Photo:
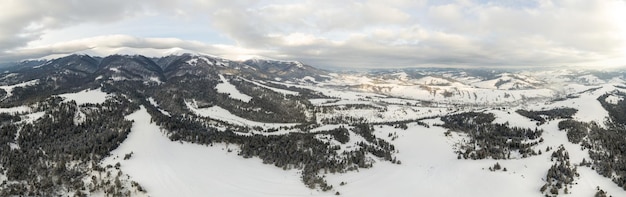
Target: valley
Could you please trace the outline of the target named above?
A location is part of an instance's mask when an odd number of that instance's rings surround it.
[[[73,55],[51,60],[26,61],[4,68],[0,80],[0,196],[38,196],[42,195],[79,196],[436,196],[591,196],[604,192],[613,196],[626,196],[626,156],[621,149],[626,146],[626,101],[626,70],[586,70],[573,68],[529,71],[474,69],[416,68],[377,70],[355,73],[337,73],[320,69],[298,62],[263,60],[235,61],[192,53],[155,58],[135,55],[115,55],[104,57]]]

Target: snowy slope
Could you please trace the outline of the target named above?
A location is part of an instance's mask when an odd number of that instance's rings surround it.
[[[143,108],[127,117],[135,122],[128,138],[103,164],[121,163],[121,169],[143,185],[150,196],[329,196],[339,191],[343,196],[541,196],[538,191],[547,170],[552,164],[548,152],[538,156],[523,159],[511,160],[458,160],[452,148],[454,143],[461,138],[455,135],[448,137],[444,136],[445,129],[438,127],[427,128],[409,123],[409,129],[403,130],[387,126],[376,128],[375,135],[385,138],[388,133],[398,133],[400,137],[393,142],[400,151],[397,156],[403,163],[399,165],[383,162],[377,162],[374,168],[341,174],[326,174],[330,183],[336,186],[334,190],[326,193],[308,189],[301,184],[298,174],[293,170],[286,171],[269,165],[265,165],[258,159],[244,159],[236,155],[237,146],[216,144],[212,147],[170,141],[150,119],[146,109]],[[624,191],[608,180],[587,168],[579,168],[581,177],[573,187],[569,196],[590,196],[594,194],[596,186],[600,186],[614,196],[626,195]],[[565,143],[573,162],[589,156],[574,145],[568,143],[565,133],[557,130],[555,122],[543,125],[545,142],[538,148],[554,147]],[[507,168],[507,172],[499,171],[493,172],[486,169],[497,162]],[[515,122],[521,120],[520,116],[502,117],[506,121]],[[119,159],[125,154],[133,152],[132,158],[128,160]],[[339,186],[341,182],[347,182],[345,186]],[[229,154],[228,149],[234,150]]]
[[[270,165],[264,165],[259,158],[245,159],[236,155],[237,147],[220,144],[216,144],[211,147],[187,143],[172,142],[161,132],[159,127],[150,122],[150,116],[144,107],[126,118],[135,122],[126,140],[104,161],[102,165],[120,163],[122,171],[130,175],[132,179],[138,182],[148,191],[148,195],[156,197],[163,196],[268,196],[307,196],[311,194],[326,195],[331,194],[312,191],[304,186],[295,170],[285,171]],[[122,160],[123,155],[133,152],[133,156],[128,160]],[[233,153],[226,150],[233,149]]]
[[[105,102],[108,95],[107,93],[101,91],[101,89],[90,90],[88,89],[89,90],[84,90],[79,92],[73,93],[62,94],[60,95],[59,96],[68,100],[73,100],[79,105],[87,103],[97,104],[101,104]]]
[[[228,80],[222,75],[220,74],[219,76],[222,82],[222,83],[216,85],[216,91],[220,93],[224,93],[228,94],[231,98],[240,100],[246,102],[248,102],[253,98],[240,92],[234,85],[230,84]]]
[[[286,95],[297,95],[300,93],[293,91],[287,90],[271,87],[260,83],[256,81],[249,80],[244,78],[239,78],[241,79],[248,82],[252,83],[255,85],[271,90],[275,92],[280,93]]]
[[[7,98],[11,96],[14,88],[19,87],[23,87],[37,84],[39,81],[40,80],[36,79],[34,80],[33,80],[17,84],[12,85],[0,86],[0,89],[4,89],[2,90],[6,91],[6,95],[5,98]]]
[[[227,110],[218,106],[214,106],[206,108],[198,108],[195,100],[192,102],[185,102],[187,108],[197,115],[223,121],[226,122],[237,125],[253,127],[271,128],[286,127],[290,127],[298,124],[296,123],[268,123],[258,122],[246,119],[235,115],[231,113]]]

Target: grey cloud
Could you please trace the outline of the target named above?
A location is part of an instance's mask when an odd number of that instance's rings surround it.
[[[24,46],[30,41],[38,39],[47,31],[88,22],[97,23],[107,23],[124,19],[139,14],[143,14],[148,11],[152,7],[166,7],[170,4],[167,0],[147,1],[142,0],[132,1],[121,0],[89,1],[59,0],[52,1],[44,0],[21,0],[19,1],[3,1],[0,10],[0,51],[10,50],[15,48]]]
[[[221,55],[227,55],[232,52],[222,48],[202,43],[171,38],[140,38],[122,35],[111,35],[109,36],[103,36],[81,39],[52,45],[30,48],[16,50],[0,55],[0,59],[14,61],[35,57],[43,57],[53,55],[67,55],[73,53],[84,53],[103,56],[109,54],[122,52],[140,54],[151,56],[162,56],[169,51],[176,52],[188,52],[201,51]],[[175,49],[179,47],[179,50],[172,51],[171,49]]]
[[[312,64],[351,66],[409,66],[435,64],[451,64],[484,66],[515,65],[536,66],[567,64],[578,64],[624,57],[626,42],[624,25],[615,24],[622,20],[610,14],[626,12],[624,3],[619,1],[602,0],[591,2],[567,1],[527,3],[520,3],[515,1],[482,3],[467,1],[460,3],[429,5],[420,4],[407,9],[380,1],[370,1],[366,3],[353,3],[341,2],[318,5],[307,4],[309,3],[268,5],[263,9],[250,9],[240,10],[240,15],[214,15],[215,20],[221,21],[217,29],[224,29],[226,33],[244,47],[268,47],[281,54],[279,57],[310,60]],[[280,37],[287,37],[296,33],[314,35],[305,46],[295,46]],[[389,33],[378,33],[377,29],[385,30]]]
[[[144,52],[167,51],[174,48],[232,57],[259,56],[289,60],[300,60],[313,65],[344,67],[422,66],[435,65],[484,66],[539,66],[596,63],[609,64],[626,64],[626,24],[623,19],[626,15],[626,2],[618,0],[602,0],[587,2],[569,0],[559,1],[443,1],[436,2],[403,0],[340,1],[326,0],[286,1],[281,0],[263,1],[214,1],[204,0],[182,1],[96,1],[92,4],[85,3],[79,4],[69,0],[53,2],[29,0],[24,2],[43,5],[13,12],[7,8],[0,8],[0,25],[7,25],[0,30],[0,58],[7,59],[42,56],[51,53],[63,53],[94,51],[98,53],[135,51]],[[83,23],[108,23],[143,14],[152,14],[172,16],[203,17],[207,19],[205,24],[232,40],[234,44],[216,43],[201,43],[184,39],[142,38],[127,36],[106,36],[76,40],[56,45],[23,47],[28,42],[37,39],[48,30]]]

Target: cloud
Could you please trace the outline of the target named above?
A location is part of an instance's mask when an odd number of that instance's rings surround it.
[[[626,2],[619,0],[601,0],[590,2],[571,0],[553,1],[549,0],[521,1],[516,0],[496,1],[473,0],[443,1],[381,0],[346,1],[320,0],[289,1],[285,0],[253,1],[234,0],[226,1],[193,0],[149,1],[95,1],[88,3],[79,3],[69,0],[50,2],[46,1],[27,0],[23,1],[11,1],[0,9],[0,59],[7,60],[77,52],[104,54],[117,52],[132,53],[165,53],[173,51],[194,51],[236,58],[257,56],[289,60],[299,60],[313,65],[343,67],[427,66],[431,65],[466,66],[538,66],[561,65],[626,65]],[[172,38],[156,38],[152,36],[132,35],[120,35],[116,32],[107,32],[108,24],[113,24],[144,16],[157,16],[175,21],[193,21],[194,28],[205,28],[230,41],[226,42],[202,43],[186,37],[184,33],[167,36]],[[85,23],[96,24],[103,27],[101,36],[82,37],[78,36],[65,37],[50,33]],[[54,39],[43,36],[44,39],[61,40],[56,44],[41,44],[42,35],[56,35]],[[154,24],[165,26],[169,24],[143,22],[130,25],[147,26]],[[180,25],[170,24],[179,29]]]
[[[75,40],[49,45],[27,48],[23,48],[5,53],[0,59],[9,59],[14,61],[36,57],[56,57],[68,55],[74,53],[79,53],[100,56],[104,56],[112,54],[138,54],[155,57],[165,56],[170,54],[193,53],[198,53],[211,55],[215,55],[231,59],[240,59],[243,57],[251,57],[255,54],[271,53],[257,50],[246,49],[238,47],[226,45],[211,45],[196,41],[191,41],[174,38],[142,38],[125,35],[109,35],[103,36],[93,37]]]
[[[5,50],[25,46],[30,41],[38,39],[48,31],[72,26],[83,23],[99,23],[104,24],[126,19],[138,15],[145,14],[157,7],[165,7],[177,4],[164,0],[159,0],[151,1],[143,0],[131,1],[119,0],[91,1],[87,2],[70,0],[58,0],[54,1],[40,0],[2,0],[2,5],[0,8],[0,30],[0,50]]]

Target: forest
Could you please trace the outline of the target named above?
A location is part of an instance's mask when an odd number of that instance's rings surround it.
[[[543,124],[547,121],[550,121],[556,119],[571,119],[572,117],[579,110],[572,108],[555,108],[557,109],[543,110],[539,111],[527,110],[519,109],[521,110],[516,110],[517,113],[530,119],[539,122],[536,124],[540,125]]]
[[[541,150],[535,151],[536,145],[544,140],[541,137],[543,130],[526,128],[512,127],[505,123],[492,123],[495,118],[493,114],[489,113],[473,112],[466,112],[462,113],[440,117],[444,124],[438,125],[455,132],[460,132],[468,135],[471,140],[460,143],[457,152],[459,159],[485,159],[489,158],[496,159],[511,159],[514,151],[520,154],[522,158],[531,156],[541,154]]]

